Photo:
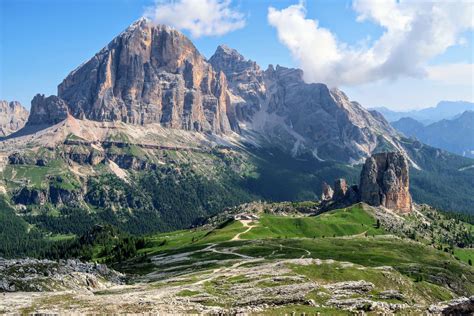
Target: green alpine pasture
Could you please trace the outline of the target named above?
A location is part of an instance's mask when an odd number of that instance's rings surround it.
[[[206,227],[161,234],[152,235],[145,238],[145,247],[137,253],[147,256],[158,255],[164,258],[186,252],[188,258],[186,262],[172,264],[174,271],[179,271],[181,263],[185,269],[191,264],[209,260],[225,263],[229,259],[238,259],[237,254],[249,258],[261,258],[267,260],[310,258],[350,263],[357,266],[334,269],[334,265],[312,267],[294,266],[298,273],[322,281],[340,281],[364,279],[374,283],[379,289],[394,288],[385,278],[386,274],[380,267],[385,267],[400,276],[400,287],[409,286],[411,292],[420,294],[438,300],[451,299],[452,292],[468,294],[474,292],[474,269],[468,265],[467,260],[472,253],[465,249],[456,249],[455,255],[415,241],[387,234],[374,217],[370,210],[364,209],[362,205],[355,205],[345,209],[336,210],[315,216],[280,216],[273,214],[261,214],[258,220],[243,224],[239,221],[228,220],[216,228]],[[158,269],[171,268],[157,264]],[[450,284],[451,290],[446,290],[446,284]],[[146,271],[151,271],[154,267],[148,266]],[[205,251],[211,246],[214,251]]]
[[[354,207],[336,210],[316,216],[300,217],[289,217],[265,214],[261,217],[257,226],[241,236],[242,239],[282,238],[305,238],[328,237],[335,237],[359,235],[379,235],[384,233],[383,228],[377,226],[377,222],[373,216],[368,211],[363,209],[359,204]]]

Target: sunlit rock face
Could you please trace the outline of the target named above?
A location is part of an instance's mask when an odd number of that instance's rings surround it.
[[[246,121],[251,121],[254,114],[261,109],[262,104],[265,102],[266,94],[266,88],[264,80],[264,73],[256,62],[246,59],[236,50],[224,45],[220,45],[209,61],[216,71],[222,71],[226,76],[228,80],[229,92],[230,100],[232,108],[232,112],[229,118],[233,126],[236,126],[237,121],[245,122]]]
[[[392,152],[390,153],[381,153],[375,154],[368,158],[365,163],[362,170],[359,189],[362,201],[374,206],[381,206],[398,211],[402,213],[407,213],[412,211],[412,200],[409,191],[409,167],[408,162],[404,155],[398,152]]]
[[[275,147],[294,156],[312,156],[320,161],[332,160],[355,164],[362,163],[364,159],[380,149],[389,150],[400,150],[397,132],[379,115],[368,111],[355,102],[351,102],[344,93],[336,89],[330,89],[323,83],[308,83],[303,80],[303,72],[299,69],[269,66],[265,72],[253,61],[247,59],[234,49],[221,45],[207,62],[188,38],[178,31],[163,25],[156,25],[146,19],[140,19],[119,35],[91,59],[70,73],[58,87],[58,96],[67,106],[69,114],[76,118],[104,122],[120,121],[125,123],[142,125],[158,123],[167,128],[221,134],[240,133],[242,140],[252,144]]]
[[[400,152],[391,152],[387,153],[380,153],[374,154],[367,158],[361,172],[359,185],[348,186],[345,179],[336,179],[334,183],[334,189],[325,183],[323,185],[322,202],[322,206],[324,210],[346,207],[358,202],[364,202],[373,206],[382,206],[400,213],[409,213],[412,209],[412,200],[409,191],[409,165],[405,156]]]
[[[9,101],[0,101],[0,136],[7,136],[22,128],[25,124],[29,114],[28,112],[19,102],[15,101],[7,102]]]
[[[226,78],[223,73],[215,72],[211,66],[183,34],[167,26],[152,24],[149,20],[140,19],[122,33],[91,59],[69,74],[58,87],[58,95],[68,103],[72,116],[99,121],[121,121],[134,124],[161,123],[165,127],[199,131],[224,132],[230,131],[230,125],[227,116],[227,107],[228,103]]]

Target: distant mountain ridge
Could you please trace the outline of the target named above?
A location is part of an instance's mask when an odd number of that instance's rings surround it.
[[[11,102],[0,100],[0,136],[7,136],[17,131],[22,128],[25,124],[28,118],[29,113],[19,102],[15,101],[11,101]]]
[[[394,122],[402,118],[407,117],[412,118],[426,125],[445,119],[452,119],[466,111],[474,111],[474,103],[465,101],[440,101],[435,107],[431,107],[419,110],[407,111],[394,111],[384,107],[376,107],[372,109],[384,114],[382,115],[390,122]]]
[[[453,119],[449,120],[445,119],[425,126],[418,121],[412,118],[404,118],[392,123],[395,128],[407,136],[414,137],[423,142],[432,146],[437,147],[467,157],[474,158],[474,111],[465,111],[460,115]]]

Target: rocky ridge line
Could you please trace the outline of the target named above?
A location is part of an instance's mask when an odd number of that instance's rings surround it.
[[[356,102],[351,102],[344,93],[336,89],[330,89],[324,84],[304,83],[302,70],[270,65],[265,72],[253,61],[247,59],[235,50],[224,45],[219,46],[213,56],[208,60],[203,57],[190,40],[181,33],[165,25],[155,25],[147,19],[139,19],[114,39],[91,59],[70,73],[58,87],[58,96],[40,99],[35,98],[29,125],[44,123],[51,124],[69,114],[77,119],[84,119],[102,122],[120,122],[143,125],[159,122],[162,127],[224,135],[234,132],[241,134],[241,141],[276,146],[294,156],[309,154],[320,160],[333,160],[354,163],[359,162],[379,148],[388,146],[394,150],[402,150],[397,140],[398,134],[381,116],[366,110]],[[59,112],[51,117],[44,116],[55,109]]]

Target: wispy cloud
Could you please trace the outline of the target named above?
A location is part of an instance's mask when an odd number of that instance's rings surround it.
[[[187,0],[165,1],[161,0],[156,2],[154,6],[147,8],[144,15],[157,23],[169,25],[181,30],[186,30],[190,32],[191,36],[196,38],[204,36],[218,36],[245,27],[245,16],[235,8],[231,7],[231,0]]]
[[[431,66],[427,67],[427,73],[429,79],[451,85],[468,85],[472,86],[474,83],[474,65],[466,63],[456,63],[452,64],[447,64]]]
[[[356,85],[384,79],[395,79],[401,76],[423,77],[428,74],[428,62],[433,58],[445,52],[447,48],[462,43],[462,33],[474,28],[473,16],[474,12],[472,1],[408,1],[386,0],[354,0],[352,7],[358,14],[358,21],[371,21],[385,29],[384,33],[369,46],[351,46],[338,40],[336,36],[328,29],[320,27],[317,20],[306,18],[306,10],[303,2],[280,10],[270,7],[268,11],[268,22],[277,29],[279,40],[287,47],[305,72],[305,80],[313,82],[324,82],[330,85]],[[430,76],[434,76],[432,68]]]

